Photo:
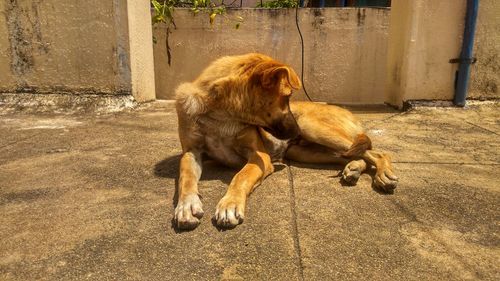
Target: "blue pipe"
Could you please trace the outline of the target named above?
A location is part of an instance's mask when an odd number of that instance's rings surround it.
[[[325,6],[325,0],[320,0],[319,2],[319,6],[320,8],[324,8]]]
[[[477,17],[478,11],[479,0],[467,0],[467,7],[465,25],[461,54],[460,55],[460,62],[458,73],[454,99],[454,104],[461,107],[465,106],[470,75],[470,66],[473,61],[472,55],[473,51],[474,37]]]

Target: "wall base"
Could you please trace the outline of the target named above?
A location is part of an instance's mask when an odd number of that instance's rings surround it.
[[[136,107],[137,103],[131,95],[93,95],[55,94],[43,94],[21,93],[0,93],[0,115],[13,112],[24,113],[62,113],[66,114],[81,113],[107,113],[118,112]]]

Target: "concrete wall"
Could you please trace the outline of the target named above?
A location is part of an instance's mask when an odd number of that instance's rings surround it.
[[[128,6],[128,22],[130,49],[131,86],[132,93],[136,100],[140,102],[150,100],[154,100],[156,97],[155,88],[154,61],[152,41],[153,36],[152,33],[149,0],[127,0]]]
[[[387,73],[387,87],[388,101],[393,105],[402,106],[403,101],[412,100],[453,100],[455,75],[457,64],[449,64],[450,59],[459,57],[461,46],[465,13],[465,1],[445,0],[436,1],[420,0],[412,1],[393,1],[392,9],[391,28],[389,40],[389,59]]]
[[[214,25],[210,25],[206,14],[201,13],[195,17],[187,10],[177,9],[175,13],[177,28],[171,35],[172,65],[168,67],[165,46],[165,27],[157,27],[154,32],[159,41],[152,49],[149,0],[66,1],[46,0],[8,0],[0,3],[0,94],[9,94],[9,101],[17,94],[26,93],[58,94],[133,95],[136,101],[145,101],[157,98],[171,99],[175,88],[179,83],[192,80],[213,60],[221,56],[251,52],[265,53],[291,65],[300,73],[301,51],[298,33],[295,28],[295,9],[251,9],[231,10],[224,16],[218,16]],[[401,107],[406,100],[452,100],[454,93],[454,82],[457,65],[448,63],[449,59],[459,57],[465,13],[465,1],[445,0],[401,0],[393,2],[392,10],[371,8],[317,9],[299,9],[299,21],[305,40],[305,85],[314,100],[335,103],[379,103],[388,102]],[[472,68],[469,96],[475,98],[499,98],[500,68],[500,0],[481,0],[475,44],[475,55],[479,61]],[[245,19],[237,31],[232,19],[239,16]],[[304,93],[297,93],[296,99],[305,99]]]
[[[386,9],[365,9],[348,8],[344,9],[299,9],[300,24],[305,43],[305,83],[309,94],[314,100],[336,103],[383,103],[387,51],[388,28],[390,11]],[[251,52],[261,52],[291,65],[299,74],[301,52],[299,36],[295,24],[295,9],[252,9],[230,10],[225,18],[216,19],[215,24],[210,26],[207,15],[201,13],[195,17],[187,10],[177,9],[175,13],[177,28],[170,34],[170,43],[172,50],[172,65],[168,67],[165,43],[165,27],[157,27],[152,31],[159,41],[154,47],[157,98],[172,99],[177,85],[183,82],[192,80],[213,60],[221,56]],[[245,20],[237,31],[230,19],[240,15]],[[296,98],[305,99],[302,93],[297,93]]]
[[[145,35],[138,39],[143,42],[150,24],[149,13],[149,0],[131,1],[135,6],[144,6],[140,14],[135,13],[137,7],[127,10],[127,1],[115,0],[64,1],[48,0],[12,0],[0,2],[0,93],[39,93],[102,94],[118,95],[135,93],[138,100],[154,99],[154,91],[138,93],[134,84],[135,66],[131,61],[131,50],[138,54],[138,48],[130,45],[129,29],[135,31],[131,27],[137,28],[134,24],[147,22],[142,25]],[[152,67],[152,57],[148,67]],[[148,89],[140,84],[139,88]],[[144,57],[139,57],[138,60],[144,60]],[[150,83],[154,85],[154,77]],[[133,23],[128,21],[135,18]]]
[[[479,8],[477,25],[474,50],[474,55],[478,60],[476,64],[472,66],[471,75],[471,82],[469,92],[469,96],[473,98],[500,98],[500,11],[500,1],[496,0],[481,0],[479,3]]]
[[[387,102],[401,107],[406,100],[452,100],[455,93],[454,84],[458,64],[450,64],[449,59],[460,57],[466,10],[466,1],[444,0],[437,1],[425,0],[403,1],[393,1],[389,41],[387,73]],[[499,98],[498,87],[500,80],[499,76],[500,66],[499,56],[500,46],[500,2],[495,0],[481,0],[476,35],[474,56],[478,58],[478,63],[472,66],[470,87],[468,96],[472,98]]]

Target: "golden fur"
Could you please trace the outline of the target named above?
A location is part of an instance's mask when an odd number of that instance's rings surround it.
[[[289,102],[292,91],[300,89],[301,85],[299,78],[292,68],[265,55],[253,53],[239,56],[229,56],[218,59],[205,69],[194,82],[181,84],[176,91],[176,106],[179,122],[179,132],[183,153],[180,164],[179,195],[174,217],[178,227],[182,229],[192,229],[198,225],[203,214],[202,204],[198,194],[198,183],[202,170],[202,154],[227,165],[241,168],[229,185],[226,195],[218,203],[214,219],[219,227],[233,227],[243,221],[247,196],[268,175],[274,171],[272,162],[284,157],[296,161],[314,163],[340,163],[346,165],[342,177],[348,183],[355,184],[361,173],[367,168],[367,164],[374,165],[377,170],[374,180],[374,185],[383,190],[390,191],[397,186],[397,177],[393,174],[389,156],[385,153],[372,150],[370,139],[364,132],[359,121],[348,111],[339,107],[308,102]]]

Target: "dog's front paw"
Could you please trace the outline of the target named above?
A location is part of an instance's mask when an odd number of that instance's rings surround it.
[[[202,204],[197,194],[190,194],[190,195],[180,198],[175,209],[175,214],[174,218],[177,226],[180,229],[188,230],[196,228],[199,224],[202,217],[204,213],[202,208]]]
[[[214,218],[217,226],[224,228],[233,228],[244,221],[244,217],[245,203],[245,199],[240,198],[235,196],[231,196],[225,195],[219,202],[217,206]]]
[[[395,176],[393,172],[389,170],[387,170],[376,174],[374,180],[374,184],[377,188],[389,193],[393,192],[393,190],[397,187],[398,181],[399,180],[397,176]]]

